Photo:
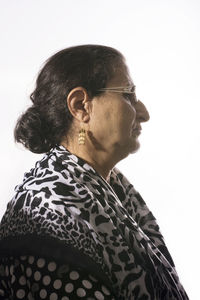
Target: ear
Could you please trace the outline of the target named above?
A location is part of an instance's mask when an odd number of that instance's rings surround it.
[[[90,117],[89,112],[89,108],[91,101],[85,88],[81,87],[77,87],[73,89],[72,89],[68,95],[67,99],[67,103],[69,111],[70,111],[74,118],[81,122],[87,123],[89,121]]]

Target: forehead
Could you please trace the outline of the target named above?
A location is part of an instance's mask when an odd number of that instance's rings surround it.
[[[119,86],[120,87],[125,86],[123,87],[130,86],[134,86],[133,81],[129,73],[128,67],[124,64],[120,64],[115,70],[113,78],[108,82],[107,87],[115,87]]]

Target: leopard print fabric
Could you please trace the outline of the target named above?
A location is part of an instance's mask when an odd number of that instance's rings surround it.
[[[44,156],[29,173],[26,173],[22,184],[16,187],[16,194],[8,205],[7,210],[2,220],[0,230],[0,240],[1,256],[25,254],[46,255],[89,270],[110,288],[117,299],[165,300],[172,299],[188,299],[176,273],[173,261],[167,249],[155,219],[140,195],[122,174],[115,167],[111,172],[109,182],[105,181],[94,169],[81,159],[70,153],[62,146],[57,146]]]

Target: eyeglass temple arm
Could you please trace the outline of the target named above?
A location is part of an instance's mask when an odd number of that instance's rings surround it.
[[[129,87],[120,87],[104,88],[97,90],[100,91],[107,91],[120,92],[118,93],[122,92],[125,92],[134,94],[136,92],[134,91],[130,91],[135,87],[133,86]]]

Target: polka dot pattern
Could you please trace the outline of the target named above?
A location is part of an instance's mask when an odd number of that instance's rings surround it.
[[[41,299],[45,299],[47,297],[47,293],[46,289],[42,289],[40,290],[40,294],[39,294]]]
[[[68,294],[72,292],[74,289],[74,285],[71,283],[67,283],[65,286],[65,290]]]
[[[42,258],[41,258],[37,260],[37,264],[38,268],[43,268],[45,264],[45,260]]]
[[[41,273],[38,271],[37,270],[34,274],[34,278],[37,282],[38,281],[41,279]]]
[[[26,277],[25,276],[21,276],[19,279],[19,284],[23,286],[24,285],[26,285]]]
[[[114,300],[113,296],[108,288],[100,282],[93,275],[89,274],[84,271],[66,264],[59,264],[52,260],[46,258],[33,256],[21,256],[17,258],[15,257],[5,258],[0,261],[0,271],[1,275],[0,280],[0,300],[3,296],[6,299],[12,298],[14,294],[14,299],[32,300],[37,299],[63,300],[82,299],[105,300]]]
[[[102,300],[104,300],[104,295],[99,291],[95,291],[95,295],[97,299]]]
[[[42,279],[44,285],[46,286],[50,284],[51,280],[50,276],[47,275],[43,277],[43,281]]]
[[[86,292],[85,289],[81,288],[78,288],[76,292],[77,296],[83,298],[81,297],[85,297],[86,296]]]
[[[26,270],[26,273],[27,277],[31,277],[32,273],[32,270],[29,266]]]
[[[87,280],[83,280],[82,282],[83,286],[87,289],[91,289],[92,287],[92,286],[91,282]]]
[[[56,290],[61,288],[62,284],[62,281],[58,279],[54,281],[53,285]]]
[[[78,272],[74,271],[70,272],[70,275],[69,276],[71,280],[76,280],[80,277],[79,276]]]
[[[34,262],[34,257],[33,256],[29,256],[28,260],[29,264],[33,264]]]
[[[54,262],[50,262],[48,265],[48,270],[51,272],[55,271],[56,267],[56,263]]]
[[[19,299],[23,299],[25,296],[25,291],[23,289],[19,289],[16,293],[16,297]]]

